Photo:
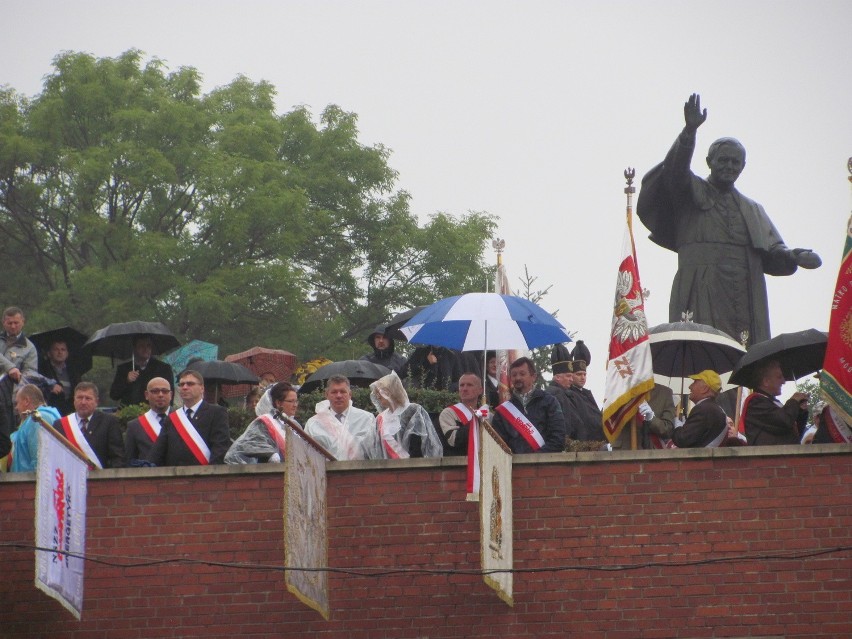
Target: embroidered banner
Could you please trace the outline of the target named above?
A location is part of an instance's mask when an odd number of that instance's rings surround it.
[[[321,614],[325,620],[329,620],[329,595],[327,565],[328,545],[325,456],[302,437],[301,433],[288,424],[286,437],[284,519],[285,566],[296,567],[285,572],[286,588],[301,601]]]
[[[500,598],[510,606],[513,606],[513,557],[512,454],[498,434],[483,420],[481,430],[480,453],[480,464],[482,480],[480,494],[481,564],[485,583],[494,590]]]
[[[35,546],[42,550],[35,550],[35,585],[49,596],[57,600],[79,620],[81,616],[83,604],[85,537],[87,464],[67,448],[47,428],[39,428],[38,435],[39,440],[35,511]]]

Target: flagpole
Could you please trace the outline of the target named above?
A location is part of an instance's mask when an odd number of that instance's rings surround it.
[[[632,232],[632,198],[636,188],[632,185],[635,177],[635,169],[629,167],[623,171],[626,182],[624,190],[626,198],[626,218],[627,226],[630,231],[631,247],[631,251],[635,259],[635,244]],[[634,414],[630,421],[630,440],[631,450],[638,450],[638,427],[637,418]]]
[[[31,416],[36,422],[52,434],[66,449],[86,463],[90,468],[94,468],[93,462],[81,451],[72,444],[67,438],[44,419],[36,408],[32,411],[25,411],[23,415]]]

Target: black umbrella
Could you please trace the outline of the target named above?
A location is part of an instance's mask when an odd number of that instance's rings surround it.
[[[400,341],[407,341],[406,337],[400,330],[401,327],[421,311],[427,307],[425,304],[402,312],[396,315],[386,324],[385,335],[392,339]]]
[[[372,382],[391,373],[391,369],[365,360],[345,360],[325,365],[309,376],[299,389],[299,393],[309,393],[323,386],[323,382],[335,375],[342,375],[348,378],[353,387],[366,387]]]
[[[177,339],[166,326],[159,322],[132,321],[128,322],[111,324],[95,332],[84,345],[84,349],[88,350],[91,355],[108,356],[117,359],[129,359],[133,353],[132,341],[135,336],[147,335],[151,337],[155,353],[162,353],[181,345]]]
[[[814,329],[808,329],[803,331],[780,334],[770,339],[752,346],[736,365],[730,379],[731,383],[754,388],[759,380],[755,379],[758,369],[768,361],[777,360],[780,364],[785,380],[792,381],[820,370],[823,366],[828,338],[827,333]]]
[[[257,384],[259,380],[258,376],[244,366],[240,364],[218,360],[202,361],[204,360],[196,360],[187,364],[187,370],[193,370],[201,374],[206,382],[222,384]]]
[[[83,347],[87,340],[87,335],[69,326],[40,332],[27,336],[36,347],[40,356],[46,359],[50,345],[58,340],[66,343],[69,353],[68,360],[81,375],[92,368],[92,356],[88,349],[84,350]]]
[[[726,333],[708,325],[686,321],[656,325],[649,329],[649,338],[654,374],[675,378],[684,378],[708,369],[721,374],[731,371],[746,351],[744,347]]]

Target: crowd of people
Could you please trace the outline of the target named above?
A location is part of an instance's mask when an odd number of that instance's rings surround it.
[[[600,408],[585,384],[591,354],[581,340],[571,352],[559,343],[552,351],[552,379],[545,389],[537,388],[539,374],[532,359],[522,357],[510,363],[508,400],[499,400],[495,353],[487,353],[484,368],[481,358],[434,347],[417,348],[408,360],[395,352],[395,343],[380,324],[367,339],[373,350],[362,358],[388,366],[392,372],[370,384],[374,413],[354,407],[349,379],[335,375],[325,382],[324,397],[303,427],[297,422],[298,389],[285,381],[268,385],[252,399],[257,417],[235,441],[231,441],[227,410],[205,399],[205,380],[194,369],[180,372],[174,385],[171,367],[154,356],[151,337],[140,334],[133,339],[133,360],[117,367],[109,396],[123,405],[146,403],[148,410],[122,428],[116,416],[99,409],[99,389],[93,382],[83,381],[68,359],[68,345],[59,339],[49,344],[42,358],[24,332],[24,315],[19,307],[4,310],[0,351],[0,453],[10,471],[34,471],[37,461],[39,420],[53,427],[100,468],[282,462],[286,453],[286,425],[301,429],[338,460],[397,459],[467,454],[479,419],[485,417],[514,454],[561,452],[572,439],[606,446]],[[745,399],[737,425],[717,401],[723,387],[718,373],[708,369],[690,377],[688,414],[678,409],[671,389],[657,385],[638,409],[638,448],[752,446],[849,441],[847,426],[823,406],[808,430],[808,396],[797,391],[783,405],[778,399],[785,378],[777,361],[767,361],[756,373],[753,392]],[[459,401],[433,417],[420,405],[410,401],[407,388],[425,386],[457,392]],[[630,448],[628,429],[610,446],[614,449]],[[174,401],[175,384],[180,401]]]

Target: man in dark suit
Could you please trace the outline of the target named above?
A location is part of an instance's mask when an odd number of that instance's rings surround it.
[[[204,379],[197,371],[185,370],[180,374],[178,385],[183,407],[173,412],[161,431],[146,459],[158,466],[168,466],[222,464],[226,453],[230,446],[229,424],[227,412],[223,407],[203,401],[204,389]]]
[[[721,381],[719,376],[715,371],[705,370],[689,377],[695,380],[689,387],[690,392],[689,397],[694,405],[687,418],[683,424],[674,428],[672,435],[672,439],[675,445],[680,448],[718,447],[727,436],[727,416],[715,400],[721,389]]]
[[[97,386],[90,382],[80,382],[74,389],[74,411],[80,430],[101,464],[102,468],[120,468],[125,465],[124,456],[124,448],[121,427],[116,417],[98,410],[99,394]],[[52,425],[60,432],[65,432],[60,419]]]
[[[772,360],[766,362],[759,368],[754,376],[756,390],[746,398],[741,415],[741,421],[744,425],[744,431],[750,446],[761,445],[780,445],[799,444],[801,431],[807,422],[808,414],[807,408],[808,394],[796,391],[783,405],[777,398],[781,393],[785,380],[784,374],[778,361]]]
[[[144,403],[146,399],[144,393],[149,381],[156,377],[161,377],[167,380],[172,388],[174,376],[171,366],[153,357],[153,340],[150,335],[136,335],[133,339],[133,359],[118,366],[115,375],[110,391],[110,397],[122,406]]]
[[[167,420],[172,399],[172,391],[169,381],[163,378],[156,377],[148,383],[145,393],[145,397],[150,408],[147,412],[128,422],[125,438],[125,455],[128,465],[136,465],[133,460],[144,460],[147,456]]]

